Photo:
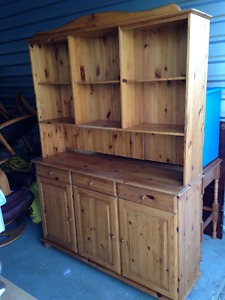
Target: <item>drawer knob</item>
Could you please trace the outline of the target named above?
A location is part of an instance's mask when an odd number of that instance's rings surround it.
[[[147,198],[149,200],[153,200],[156,198],[153,196],[148,194],[147,195],[143,195],[142,194],[141,199],[144,200]]]
[[[49,175],[53,175],[53,171],[49,171],[48,173]]]
[[[111,233],[110,232],[110,237],[111,239],[115,239],[115,235]]]
[[[92,186],[94,182],[92,181],[90,181],[89,184],[89,186]]]

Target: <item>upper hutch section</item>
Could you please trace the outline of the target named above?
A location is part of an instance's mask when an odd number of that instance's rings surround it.
[[[171,5],[154,10],[132,13],[121,12],[94,14],[80,18],[58,29],[43,33],[37,33],[29,42],[40,130],[43,156],[51,155],[70,148],[173,164],[184,166],[184,184],[190,183],[201,173],[202,161],[202,151],[208,54],[209,24],[210,16],[195,10],[181,11],[177,5]]]

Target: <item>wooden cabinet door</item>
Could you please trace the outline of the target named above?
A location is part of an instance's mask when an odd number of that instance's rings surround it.
[[[177,242],[176,226],[176,215],[132,202],[119,199],[119,205],[121,244],[122,275],[151,289],[161,294],[174,299],[177,292],[178,277],[176,273],[177,263],[177,250],[176,246]]]
[[[77,225],[78,253],[83,256],[101,265],[118,273],[120,273],[119,237],[118,232],[118,219],[117,198],[93,191],[78,187],[74,187],[75,203],[75,208]]]
[[[77,252],[75,222],[73,206],[72,187],[71,185],[66,183],[48,179],[42,177],[38,177],[38,181],[42,211],[44,238],[57,244],[67,249]]]

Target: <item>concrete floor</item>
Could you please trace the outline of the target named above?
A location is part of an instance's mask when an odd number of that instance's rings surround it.
[[[128,285],[69,256],[53,248],[45,248],[40,241],[42,234],[41,224],[33,224],[30,219],[27,219],[27,227],[24,233],[18,240],[7,246],[0,248],[0,259],[3,264],[3,270],[2,275],[35,297],[39,300],[109,300],[153,300],[154,298]],[[221,240],[218,239],[214,240],[210,237],[205,235],[203,238],[203,251],[201,267],[202,275],[189,296],[187,300],[210,300],[225,299],[223,289],[225,285],[225,238]]]

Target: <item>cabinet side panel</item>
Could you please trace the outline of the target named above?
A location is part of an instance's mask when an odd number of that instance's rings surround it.
[[[190,188],[182,197],[178,202],[179,218],[179,257],[179,299],[184,299],[187,294],[188,294],[198,278],[200,274],[200,268],[199,270],[201,255],[201,231],[202,209],[201,180],[199,183]]]
[[[197,178],[202,171],[202,150],[204,131],[205,105],[206,93],[208,58],[209,32],[209,20],[207,20],[191,14],[189,17],[188,51],[187,58],[187,79],[186,102],[186,129],[185,127],[186,135],[184,158],[185,159],[184,166],[184,186],[191,182],[196,178]]]
[[[143,99],[143,85],[135,84],[127,84],[126,81],[128,79],[134,79],[141,78],[141,66],[143,63],[143,55],[139,54],[137,45],[142,45],[142,35],[137,33],[136,31],[127,31],[119,30],[120,52],[120,60],[121,82],[121,114],[122,128],[125,128],[140,124],[142,119],[142,108],[144,104]],[[138,65],[138,67],[134,66]]]

